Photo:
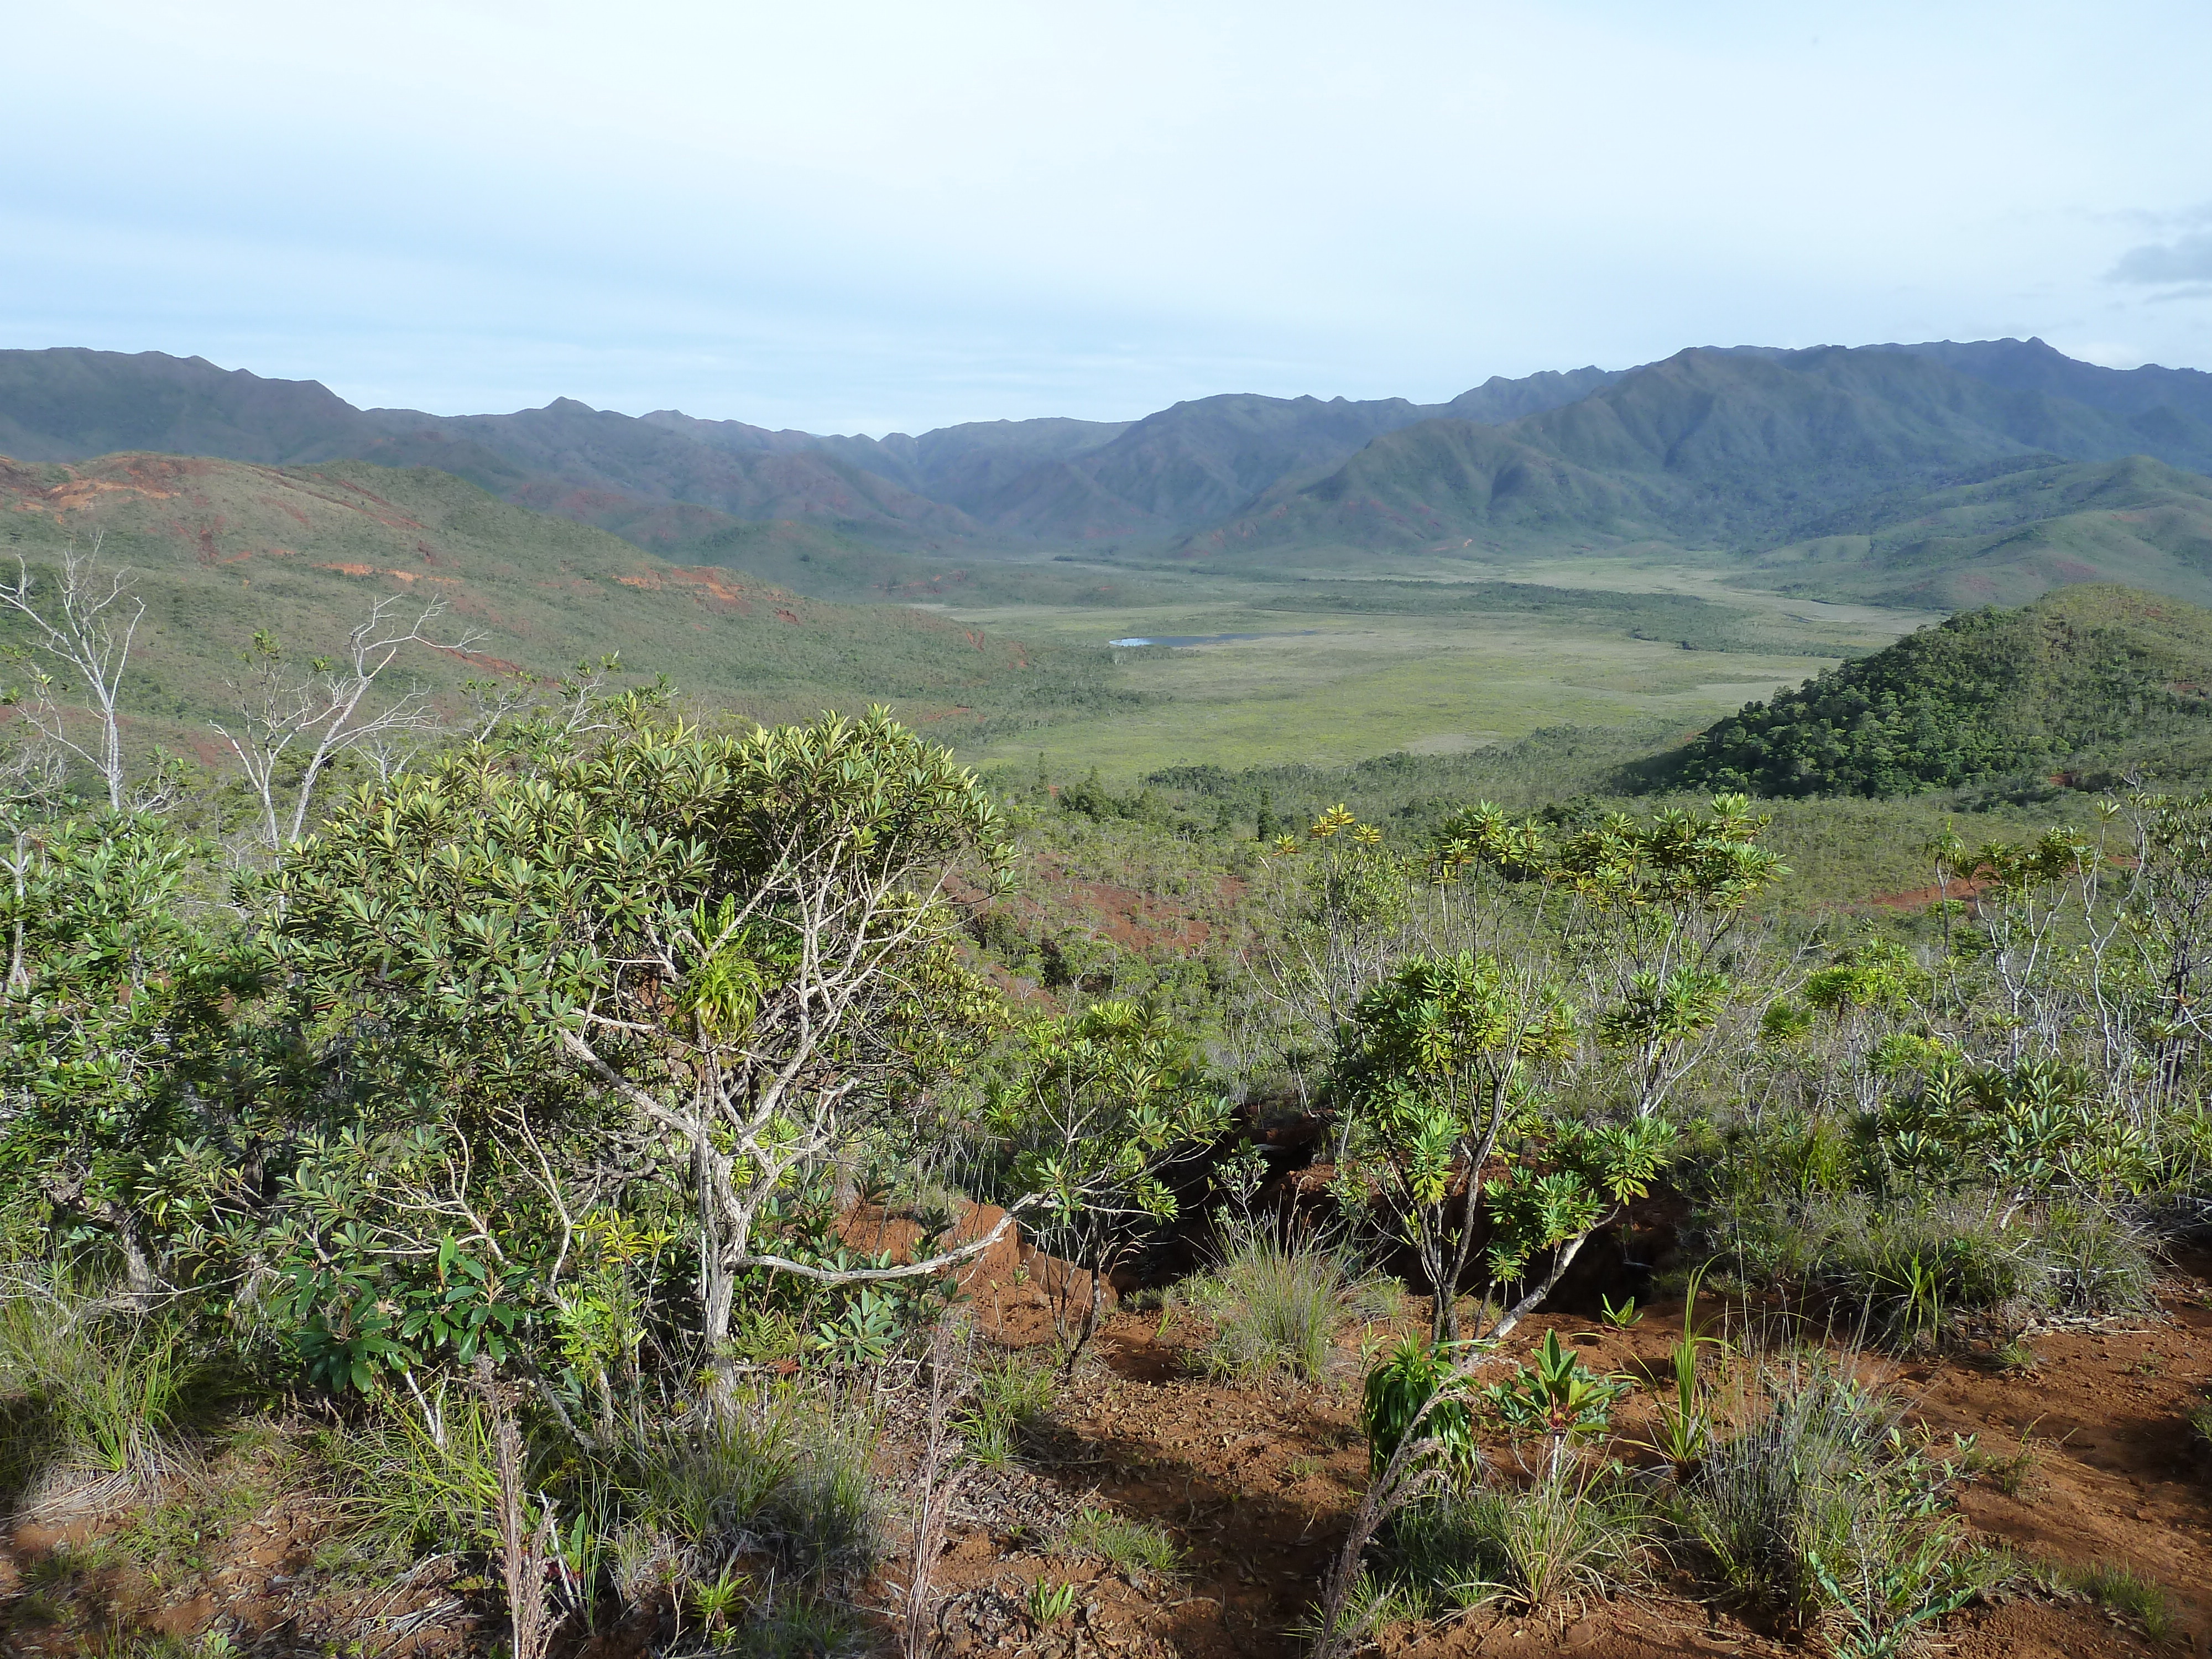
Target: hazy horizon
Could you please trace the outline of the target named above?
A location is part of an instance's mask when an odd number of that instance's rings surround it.
[[[21,162],[0,210],[0,344],[161,350],[325,385],[353,404],[458,414],[540,406],[554,398],[824,432],[885,432],[1046,414],[1116,421],[1221,391],[1441,401],[1492,375],[1652,362],[1692,343],[1785,345],[2037,336],[2088,362],[2212,368],[2212,116],[2194,82],[2212,52],[2212,12],[2181,4],[1771,9],[1717,0],[1656,13],[1616,0],[1557,6],[1413,3],[1370,17],[1310,5],[1132,6],[1103,19],[982,0],[921,11],[875,3],[803,15],[763,7],[397,4],[375,16],[223,0],[186,10],[113,0],[39,11],[15,26],[21,62],[97,64],[98,74],[22,76],[0,124]]]

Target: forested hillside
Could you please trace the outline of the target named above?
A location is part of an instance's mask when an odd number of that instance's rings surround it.
[[[1965,611],[1765,703],[1753,703],[1645,769],[1652,784],[1698,789],[1741,789],[1770,796],[1890,795],[1954,787],[1977,779],[2083,763],[2110,774],[2134,764],[2197,770],[2212,754],[2212,611],[2129,589],[2087,585],[2063,588],[2021,610]]]
[[[2134,418],[2040,392],[2003,390],[1911,353],[1826,349],[1785,354],[1693,349],[1626,375],[1573,404],[1494,428],[1431,422],[1378,439],[1331,476],[1308,485],[1284,484],[1244,514],[1193,541],[1194,550],[1250,558],[1318,547],[1449,550],[1455,543],[1486,548],[1587,538],[1666,540],[1749,550],[1787,541],[1832,514],[1881,498],[1892,514],[1919,495],[1992,471],[2065,458],[2087,462],[2147,453],[2190,468],[2212,466],[2212,430],[2184,418],[2163,438]]]

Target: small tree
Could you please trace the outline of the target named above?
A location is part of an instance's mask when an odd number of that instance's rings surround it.
[[[1489,1288],[1522,1284],[1523,1293],[1484,1335],[1502,1339],[1551,1294],[1591,1234],[1618,1219],[1626,1201],[1644,1195],[1674,1136],[1665,1120],[1638,1113],[1622,1124],[1588,1124],[1559,1118],[1549,1086],[1579,1052],[1576,1016],[1562,989],[1527,963],[1511,969],[1496,956],[1462,953],[1449,958],[1415,957],[1362,999],[1340,1051],[1335,1081],[1348,1153],[1340,1179],[1350,1194],[1376,1191],[1401,1218],[1431,1290],[1434,1340],[1459,1340],[1456,1300],[1480,1236]],[[1531,1263],[1549,1253],[1543,1276],[1528,1283]]]
[[[930,988],[945,974],[954,918],[943,894],[947,874],[964,858],[1003,870],[1000,819],[986,792],[949,755],[876,710],[866,717],[714,738],[682,725],[647,725],[589,754],[519,777],[471,753],[426,776],[362,788],[270,884],[281,908],[277,955],[311,996],[343,1000],[441,1059],[450,1088],[469,1091],[536,1164],[566,1237],[575,1208],[563,1188],[585,1170],[675,1168],[693,1194],[702,1338],[711,1356],[726,1354],[738,1279],[763,1269],[837,1285],[935,1273],[987,1248],[1006,1230],[909,1264],[836,1267],[783,1255],[762,1227],[781,1194],[913,1115],[911,1024],[948,1017]],[[614,1114],[590,1128],[617,1146],[562,1145],[544,1115],[549,1073]]]
[[[1306,1087],[1301,1060],[1326,1053],[1338,1042],[1360,996],[1382,980],[1401,953],[1413,915],[1413,887],[1406,864],[1385,846],[1381,833],[1339,804],[1316,816],[1303,844],[1286,836],[1276,848],[1274,902],[1280,908],[1276,926],[1262,931],[1255,981],[1273,1009],[1277,1050],[1300,1072],[1300,1089]],[[1346,1151],[1340,1137],[1336,1156],[1340,1163]]]
[[[1176,1167],[1204,1152],[1230,1128],[1230,1106],[1208,1079],[1188,1038],[1164,1011],[1111,1000],[1077,1013],[1041,1022],[1028,1030],[1011,1075],[996,1079],[987,1095],[986,1123],[1001,1150],[1017,1204],[1032,1194],[1066,1255],[1091,1274],[1088,1305],[1068,1358],[1069,1365],[1096,1328],[1105,1280],[1127,1250],[1138,1225],[1174,1221],[1180,1206],[1166,1179]]]
[[[1361,999],[1340,1052],[1336,1087],[1348,1121],[1344,1180],[1353,1185],[1372,1182],[1401,1216],[1431,1288],[1435,1336],[1440,1340],[1458,1340],[1456,1293],[1474,1249],[1478,1200],[1485,1172],[1502,1146],[1534,1109],[1539,1072],[1562,1064],[1574,1049],[1575,1014],[1557,987],[1512,973],[1495,957],[1462,954],[1447,958],[1415,957]]]
[[[72,542],[65,550],[56,593],[50,605],[40,597],[27,562],[18,556],[18,577],[13,584],[0,582],[0,600],[31,623],[36,651],[76,678],[88,702],[93,733],[80,743],[55,700],[56,692],[69,689],[47,672],[34,670],[31,696],[22,705],[26,718],[46,741],[83,761],[101,781],[111,810],[123,811],[129,795],[119,710],[120,691],[136,631],[145,613],[145,603],[132,592],[129,569],[104,570],[100,559],[103,538],[96,533],[88,549]]]

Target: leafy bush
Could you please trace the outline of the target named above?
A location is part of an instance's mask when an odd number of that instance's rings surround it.
[[[1547,1446],[1529,1483],[1517,1486],[1478,1481],[1479,1460],[1464,1401],[1449,1398],[1432,1409],[1422,1428],[1440,1441],[1447,1482],[1408,1504],[1391,1522],[1391,1545],[1406,1593],[1417,1604],[1439,1595],[1464,1608],[1503,1597],[1535,1612],[1634,1577],[1649,1536],[1647,1510],[1615,1463],[1597,1463],[1576,1449],[1576,1441],[1603,1431],[1625,1383],[1596,1377],[1551,1333],[1512,1377],[1480,1390],[1479,1404],[1517,1438],[1537,1437]],[[1369,1379],[1370,1449],[1379,1470],[1404,1438],[1415,1413],[1443,1384],[1440,1352],[1408,1340]]]
[[[1583,1366],[1577,1352],[1560,1345],[1556,1330],[1550,1330],[1528,1363],[1517,1366],[1512,1378],[1485,1387],[1480,1396],[1485,1407],[1515,1437],[1539,1437],[1551,1441],[1555,1464],[1569,1441],[1603,1432],[1610,1425],[1612,1407],[1632,1385],[1622,1379],[1598,1377]]]
[[[1395,1284],[1363,1273],[1344,1251],[1310,1242],[1286,1245],[1266,1233],[1248,1233],[1237,1238],[1220,1264],[1182,1291],[1186,1299],[1213,1315],[1214,1334],[1195,1356],[1196,1367],[1209,1377],[1248,1382],[1276,1374],[1311,1380],[1327,1376],[1339,1336],[1354,1321],[1380,1317],[1395,1299]]]
[[[1370,1467],[1379,1477],[1418,1423],[1419,1437],[1436,1441],[1444,1463],[1463,1477],[1471,1476],[1481,1461],[1472,1415],[1466,1400],[1451,1396],[1430,1405],[1451,1376],[1450,1348],[1408,1335],[1368,1375],[1364,1384],[1361,1424],[1369,1443]]]

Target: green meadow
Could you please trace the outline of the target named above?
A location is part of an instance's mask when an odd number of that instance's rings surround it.
[[[1742,705],[1882,645],[1930,619],[1929,614],[1823,604],[1723,586],[1719,571],[1676,559],[1598,558],[1516,566],[1443,562],[1359,581],[1146,570],[1142,594],[1129,605],[952,604],[945,614],[1005,635],[1080,647],[1125,638],[1255,636],[1116,650],[1111,679],[1134,703],[1068,714],[1028,730],[995,730],[963,751],[981,765],[1042,757],[1054,774],[1096,767],[1105,780],[1129,783],[1163,766],[1203,762],[1234,768],[1298,763],[1334,765],[1392,752],[1437,755],[1474,750],[1550,726],[1677,726],[1683,738]]]

